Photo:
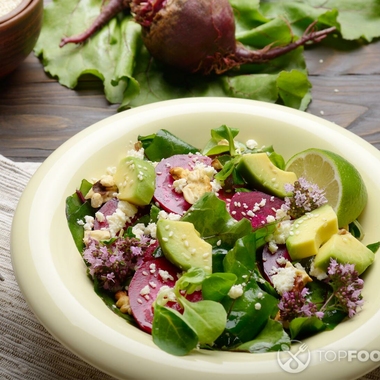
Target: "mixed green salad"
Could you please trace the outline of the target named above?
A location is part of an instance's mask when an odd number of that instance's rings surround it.
[[[104,175],[93,181],[83,180],[76,192],[66,200],[66,214],[70,231],[87,267],[88,275],[94,283],[94,289],[110,309],[135,326],[151,334],[156,345],[172,355],[184,355],[197,348],[257,353],[284,350],[288,350],[293,339],[301,339],[325,330],[332,330],[340,323],[358,313],[364,302],[361,292],[364,282],[360,276],[373,262],[380,243],[365,246],[361,241],[363,232],[356,215],[350,215],[343,226],[325,190],[298,173],[288,169],[284,159],[272,146],[259,147],[254,139],[243,142],[236,140],[239,130],[223,126],[211,130],[211,137],[202,150],[198,149],[165,130],[146,136],[139,136],[133,147],[116,166],[104,169]]]

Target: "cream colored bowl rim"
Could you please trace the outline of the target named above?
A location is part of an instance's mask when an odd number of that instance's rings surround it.
[[[65,159],[70,164],[73,155],[78,155],[83,145],[100,144],[99,139],[107,129],[110,134],[120,135],[130,128],[132,123],[151,122],[156,117],[165,118],[175,115],[194,113],[234,113],[279,120],[286,118],[297,123],[297,127],[318,136],[336,140],[338,151],[344,151],[347,144],[358,150],[361,158],[359,164],[363,169],[371,161],[368,171],[380,166],[380,152],[364,140],[341,127],[310,114],[282,106],[250,100],[226,98],[193,98],[166,101],[138,107],[109,117],[87,128],[70,139],[55,151],[41,166],[33,177],[22,196],[14,218],[11,240],[12,261],[17,281],[29,305],[41,322],[54,337],[74,353],[97,368],[120,379],[136,378],[189,379],[195,376],[199,379],[226,379],[236,375],[239,379],[250,379],[255,375],[264,376],[268,379],[285,379],[291,376],[280,368],[275,353],[253,355],[249,354],[203,351],[196,352],[186,357],[176,358],[161,351],[152,344],[145,344],[144,337],[139,341],[139,333],[123,337],[110,326],[95,318],[90,311],[82,308],[58,278],[54,280],[54,262],[43,241],[36,242],[32,233],[31,218],[37,218],[35,225],[41,220],[41,229],[51,221],[53,211],[44,210],[40,216],[31,215],[37,197],[41,198],[41,186],[54,179],[59,182],[65,181],[56,174],[63,168]],[[380,308],[366,319],[366,323],[347,335],[325,345],[321,337],[315,339],[316,346],[336,352],[351,347],[354,341],[357,349],[373,350],[380,347]],[[311,379],[323,377],[330,378],[332,373],[346,379],[357,377],[375,368],[378,363],[370,362],[357,362],[318,360],[318,350],[311,350],[312,363],[304,374]],[[33,257],[39,243],[46,261],[38,264]],[[60,305],[68,306],[64,308],[58,306],[57,295],[61,296]],[[376,189],[380,192],[380,178],[376,183]]]

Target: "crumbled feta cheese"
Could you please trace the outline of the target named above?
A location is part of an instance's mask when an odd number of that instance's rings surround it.
[[[84,230],[87,231],[92,230],[94,226],[94,217],[86,215],[84,218],[85,220],[85,222],[83,226]]]
[[[283,268],[277,268],[276,270],[276,274],[272,275],[271,278],[274,287],[279,294],[283,294],[284,292],[291,291],[294,286],[294,281],[296,277],[296,268],[292,265],[287,266]]]
[[[140,295],[144,296],[150,293],[150,290],[149,285],[147,285],[140,290]]]
[[[105,219],[105,215],[101,212],[99,211],[95,213],[96,220],[99,222],[103,222],[107,219]]]
[[[242,296],[243,292],[243,288],[242,284],[236,284],[238,285],[233,285],[230,290],[229,289],[228,295],[230,298],[235,299],[241,296]]]
[[[137,207],[134,205],[126,201],[119,201],[117,208],[113,214],[106,217],[109,225],[109,229],[111,237],[115,237],[118,232],[124,228],[126,223],[130,221],[133,216],[137,213]]]
[[[176,220],[180,220],[181,216],[181,215],[173,213],[167,213],[166,211],[162,210],[158,213],[158,219]]]
[[[328,276],[326,272],[321,269],[314,266],[314,262],[313,260],[310,266],[310,270],[309,273],[310,275],[315,277],[319,280],[324,280]]]
[[[258,145],[258,144],[255,140],[251,139],[250,139],[246,141],[246,145],[248,149],[253,149],[257,147]]]
[[[172,277],[169,273],[170,272],[164,271],[166,270],[159,269],[159,274],[162,279],[164,282],[169,280],[174,281],[173,275]]]
[[[133,149],[128,150],[126,156],[129,157],[136,157],[142,159],[144,159],[144,148],[141,147],[139,150]]]
[[[142,223],[136,223],[132,228],[132,233],[139,239],[141,239],[143,235],[147,236],[151,236],[152,238],[156,238],[156,233],[157,227],[155,223],[150,223],[146,226]]]
[[[284,257],[282,256],[280,257],[276,260],[277,264],[281,265],[285,265],[287,262],[288,260]]]
[[[179,194],[183,192],[183,188],[187,185],[187,181],[186,178],[181,178],[179,179],[174,181],[173,183],[173,187],[176,193],[180,193]]]
[[[260,303],[256,303],[255,305],[255,309],[258,310],[262,309],[261,308],[261,304]]]

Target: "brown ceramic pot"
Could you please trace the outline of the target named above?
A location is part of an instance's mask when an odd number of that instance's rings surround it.
[[[39,36],[42,24],[43,14],[43,0],[23,0],[19,6],[14,10],[0,18],[0,78],[8,74],[18,67],[21,62],[30,54],[34,47]]]

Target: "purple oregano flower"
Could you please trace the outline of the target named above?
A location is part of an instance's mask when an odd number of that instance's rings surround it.
[[[324,315],[324,313],[318,310],[315,304],[307,300],[307,296],[309,293],[308,289],[305,287],[301,290],[295,290],[284,292],[280,301],[278,305],[280,312],[281,320],[286,321],[290,321],[298,317],[308,317],[315,316],[322,319]]]
[[[109,242],[98,241],[91,238],[83,254],[84,261],[89,265],[88,271],[92,278],[97,280],[100,286],[105,289],[114,292],[120,290],[124,284],[128,276],[132,274],[137,264],[142,260],[145,250],[150,245],[150,240],[145,238],[141,239],[119,237]]]
[[[341,264],[331,258],[327,272],[328,276],[325,280],[332,288],[332,293],[320,309],[318,310],[318,306],[307,299],[309,291],[305,286],[302,290],[296,288],[290,291],[284,292],[278,306],[279,307],[281,320],[289,322],[295,318],[300,317],[309,317],[314,316],[323,319],[325,309],[338,309],[347,313],[350,319],[357,314],[357,308],[363,306],[363,301],[361,293],[363,288],[364,282],[359,276],[353,264]]]
[[[318,185],[310,183],[301,176],[294,184],[285,184],[285,191],[292,193],[292,197],[285,197],[285,207],[289,216],[293,219],[297,219],[306,213],[318,208],[328,202],[324,194],[324,191],[319,188]]]
[[[348,317],[351,318],[357,313],[357,308],[362,306],[364,302],[362,298],[361,292],[363,288],[364,282],[359,276],[353,264],[341,264],[331,258],[327,272],[328,276],[326,280],[333,288],[333,292],[322,308],[324,310],[327,306],[331,307],[330,302],[335,302],[332,306],[339,308],[348,313]]]

